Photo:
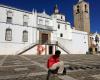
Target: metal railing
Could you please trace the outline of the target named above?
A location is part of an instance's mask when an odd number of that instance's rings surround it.
[[[37,45],[48,45],[52,44],[55,45],[56,43],[56,41],[50,41],[42,42],[42,40],[38,40],[36,43],[28,44],[30,45],[26,46],[15,53],[18,55],[20,55],[29,50],[32,48],[33,48]]]
[[[29,45],[20,50],[15,53],[18,55],[20,55],[32,48],[36,46],[38,44],[35,43],[33,43]]]
[[[68,50],[62,45],[57,41],[47,41],[43,43],[42,40],[40,40],[35,43],[30,44],[27,46],[26,46],[15,53],[18,55],[20,55],[29,50],[33,48],[37,45],[55,45],[59,47],[68,54],[70,54],[70,51]]]
[[[62,43],[56,42],[56,45],[59,47],[68,54],[70,54],[72,53],[61,44]]]

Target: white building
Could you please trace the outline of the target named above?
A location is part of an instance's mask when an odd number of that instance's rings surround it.
[[[0,5],[0,41],[0,55],[8,55],[25,54],[39,54],[43,55],[46,54],[50,54],[54,53],[56,49],[60,49],[62,52],[62,54],[85,54],[88,50],[88,35],[86,32],[78,31],[74,29],[72,29],[70,23],[65,20],[65,15],[60,14],[59,11],[58,7],[56,5],[54,12],[51,16],[49,15],[44,11],[42,13],[38,13],[36,10],[31,12],[30,12],[15,8],[3,5]]]

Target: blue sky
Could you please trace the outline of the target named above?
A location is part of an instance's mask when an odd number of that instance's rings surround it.
[[[55,4],[58,4],[59,9],[61,13],[66,15],[66,18],[71,24],[73,27],[73,21],[74,23],[73,18],[73,5],[74,5],[79,1],[77,0],[0,0],[0,4],[2,4],[10,6],[21,9],[29,11],[32,11],[33,8],[37,10],[38,12],[42,12],[43,10],[47,11],[45,12],[51,15],[53,12],[53,11]],[[96,32],[96,30],[99,34],[100,32],[100,0],[84,0],[87,1],[90,5],[90,21],[91,27],[90,25],[91,29],[91,32]]]

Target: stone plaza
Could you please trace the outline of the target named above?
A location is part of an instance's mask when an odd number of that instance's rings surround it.
[[[35,55],[8,55],[10,56],[6,55],[2,55],[1,57],[0,55],[0,80],[46,80],[47,72],[47,70],[46,66],[47,60],[49,56],[43,55],[44,56],[37,55],[39,56]],[[67,55],[61,55],[61,57],[60,57],[62,61],[64,61],[67,72],[67,74],[63,76],[59,75],[56,76],[56,78],[51,77],[53,78],[50,80],[100,80],[100,55],[91,55],[77,54],[73,55],[75,54],[71,54]]]

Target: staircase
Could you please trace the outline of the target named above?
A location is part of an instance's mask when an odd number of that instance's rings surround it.
[[[20,50],[15,53],[18,55],[20,55],[29,50],[40,44],[43,45],[52,45],[50,44],[58,46],[59,47],[68,54],[71,54],[70,51],[69,51],[64,47],[62,46],[64,45],[62,45],[56,41],[48,41],[44,43],[41,43],[39,40],[37,43],[33,43],[27,46]]]
[[[47,41],[44,43],[43,44],[41,40],[40,40],[35,43],[33,43],[27,46],[20,50],[15,53],[18,55],[20,55],[29,50],[33,48],[38,45],[52,45],[50,44],[55,45],[56,43],[56,41]]]
[[[29,50],[36,46],[38,44],[33,43],[31,44],[28,46],[27,46],[24,48],[16,52],[17,55],[20,55]]]
[[[59,47],[68,54],[70,54],[72,53],[61,44],[58,42],[57,41],[56,46],[58,46]]]
[[[53,44],[51,45],[56,45],[57,46],[67,53],[67,54],[71,54],[69,50],[67,49],[61,44],[57,41],[50,41],[52,42],[48,41],[44,44],[50,45]]]

